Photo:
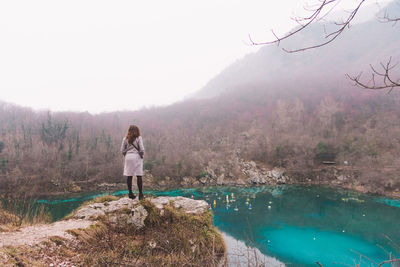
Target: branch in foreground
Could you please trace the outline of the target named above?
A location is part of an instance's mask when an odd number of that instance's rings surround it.
[[[386,10],[385,13],[383,17],[378,18],[379,21],[383,23],[388,23],[393,22],[391,23],[396,24],[399,20],[400,22],[400,17],[391,17],[387,12]]]
[[[389,89],[389,93],[395,88],[400,87],[400,79],[396,80],[390,75],[390,71],[398,65],[391,63],[392,58],[390,58],[386,64],[380,63],[381,69],[383,70],[379,71],[371,65],[370,66],[372,71],[370,80],[364,83],[361,79],[362,73],[356,76],[351,76],[348,74],[346,74],[347,78],[354,82],[354,85],[366,89],[376,90]]]
[[[321,20],[334,9],[334,8],[341,0],[318,0],[319,4],[314,8],[306,9],[312,12],[310,16],[305,18],[299,17],[293,18],[300,26],[299,28],[281,37],[277,36],[272,29],[272,33],[276,39],[272,41],[266,42],[254,42],[249,34],[250,41],[252,45],[263,45],[276,44],[279,46],[281,41],[285,40],[303,30],[309,26],[312,22]],[[330,43],[336,39],[345,29],[350,27],[350,23],[358,12],[365,0],[361,0],[356,7],[349,14],[345,21],[333,23],[338,27],[335,31],[325,34],[326,41],[319,44],[301,48],[292,50],[282,48],[285,52],[291,53],[303,51],[324,46]],[[330,8],[324,15],[320,15],[328,8]]]

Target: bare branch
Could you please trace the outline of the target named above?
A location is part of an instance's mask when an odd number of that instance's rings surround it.
[[[351,76],[348,74],[346,74],[347,78],[354,82],[354,85],[366,89],[376,90],[389,89],[389,93],[395,88],[400,87],[400,79],[396,80],[391,76],[390,71],[398,65],[390,63],[392,59],[391,56],[386,64],[380,63],[381,71],[378,70],[371,65],[370,64],[371,71],[372,69],[371,78],[369,81],[365,82],[361,80],[362,73],[356,76]]]
[[[261,45],[276,44],[279,46],[281,41],[293,36],[294,35],[308,27],[312,22],[321,20],[335,8],[340,1],[341,0],[318,0],[321,4],[316,7],[308,9],[312,14],[308,17],[303,18],[299,17],[292,19],[302,26],[297,29],[281,37],[277,36],[273,31],[273,33],[276,39],[272,41],[266,42],[255,42],[249,37],[250,41],[252,45]],[[365,0],[361,0],[355,8],[350,12],[346,20],[342,22],[335,22],[334,24],[339,27],[334,31],[330,33],[325,33],[325,38],[327,41],[322,42],[322,43],[292,50],[284,48],[281,48],[285,51],[289,53],[299,52],[324,46],[334,41],[345,29],[350,27],[350,24],[358,12]],[[324,14],[322,12],[328,9]]]
[[[275,44],[292,36],[301,31],[311,24],[312,22],[316,20],[318,16],[325,6],[337,1],[339,0],[323,0],[320,6],[312,11],[313,12],[309,17],[303,18],[292,18],[301,25],[303,25],[297,29],[291,32],[282,37],[279,37],[274,34],[276,38],[276,40],[268,42],[253,42],[250,38],[252,45],[262,45]],[[302,21],[306,21],[306,23],[305,24],[299,23]]]
[[[378,267],[380,267],[385,264],[387,263],[400,262],[400,259],[392,259],[390,260],[384,261],[379,264]]]
[[[386,23],[390,23],[390,22],[394,23],[394,26],[399,20],[400,22],[400,17],[391,17],[386,10],[383,16],[378,18],[379,22]]]

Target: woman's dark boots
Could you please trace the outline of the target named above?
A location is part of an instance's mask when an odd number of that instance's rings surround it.
[[[129,191],[128,195],[130,199],[134,199],[137,197],[133,194],[132,189],[132,176],[127,176],[127,181],[128,191]]]
[[[135,199],[136,197],[131,190],[130,192],[129,190],[129,195],[128,195],[130,199]]]
[[[139,200],[142,200],[144,197],[142,190],[142,176],[137,176],[137,184],[139,192]]]

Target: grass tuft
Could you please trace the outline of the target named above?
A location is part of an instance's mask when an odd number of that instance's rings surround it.
[[[84,203],[83,202],[83,206],[86,205],[97,203],[103,203],[118,200],[119,198],[119,197],[112,195],[110,195],[106,194],[92,199],[91,200]]]

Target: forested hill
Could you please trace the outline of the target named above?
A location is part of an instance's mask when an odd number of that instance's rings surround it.
[[[351,86],[344,76],[345,73],[357,73],[369,64],[385,60],[390,55],[400,60],[398,26],[369,21],[355,26],[336,42],[323,48],[298,54],[287,54],[275,47],[265,47],[230,66],[213,79],[198,95],[201,99],[191,99],[165,107],[148,109],[132,112],[116,112],[94,115],[87,113],[61,112],[39,112],[6,103],[0,103],[0,191],[6,191],[19,182],[29,192],[36,188],[41,192],[73,191],[83,187],[87,190],[95,190],[93,184],[122,182],[122,157],[118,149],[130,123],[135,123],[141,127],[146,149],[145,168],[153,177],[153,185],[176,185],[182,184],[193,185],[193,181],[215,185],[217,176],[227,180],[246,180],[250,173],[243,171],[243,162],[253,161],[260,167],[271,168],[275,166],[284,167],[291,174],[292,182],[318,182],[327,170],[320,162],[325,160],[336,161],[335,172],[350,168],[352,173],[349,183],[368,187],[368,192],[400,191],[400,127],[400,92],[368,91]],[[311,31],[303,33],[290,41],[295,45],[308,44],[316,34]],[[334,179],[328,175],[323,179]]]

